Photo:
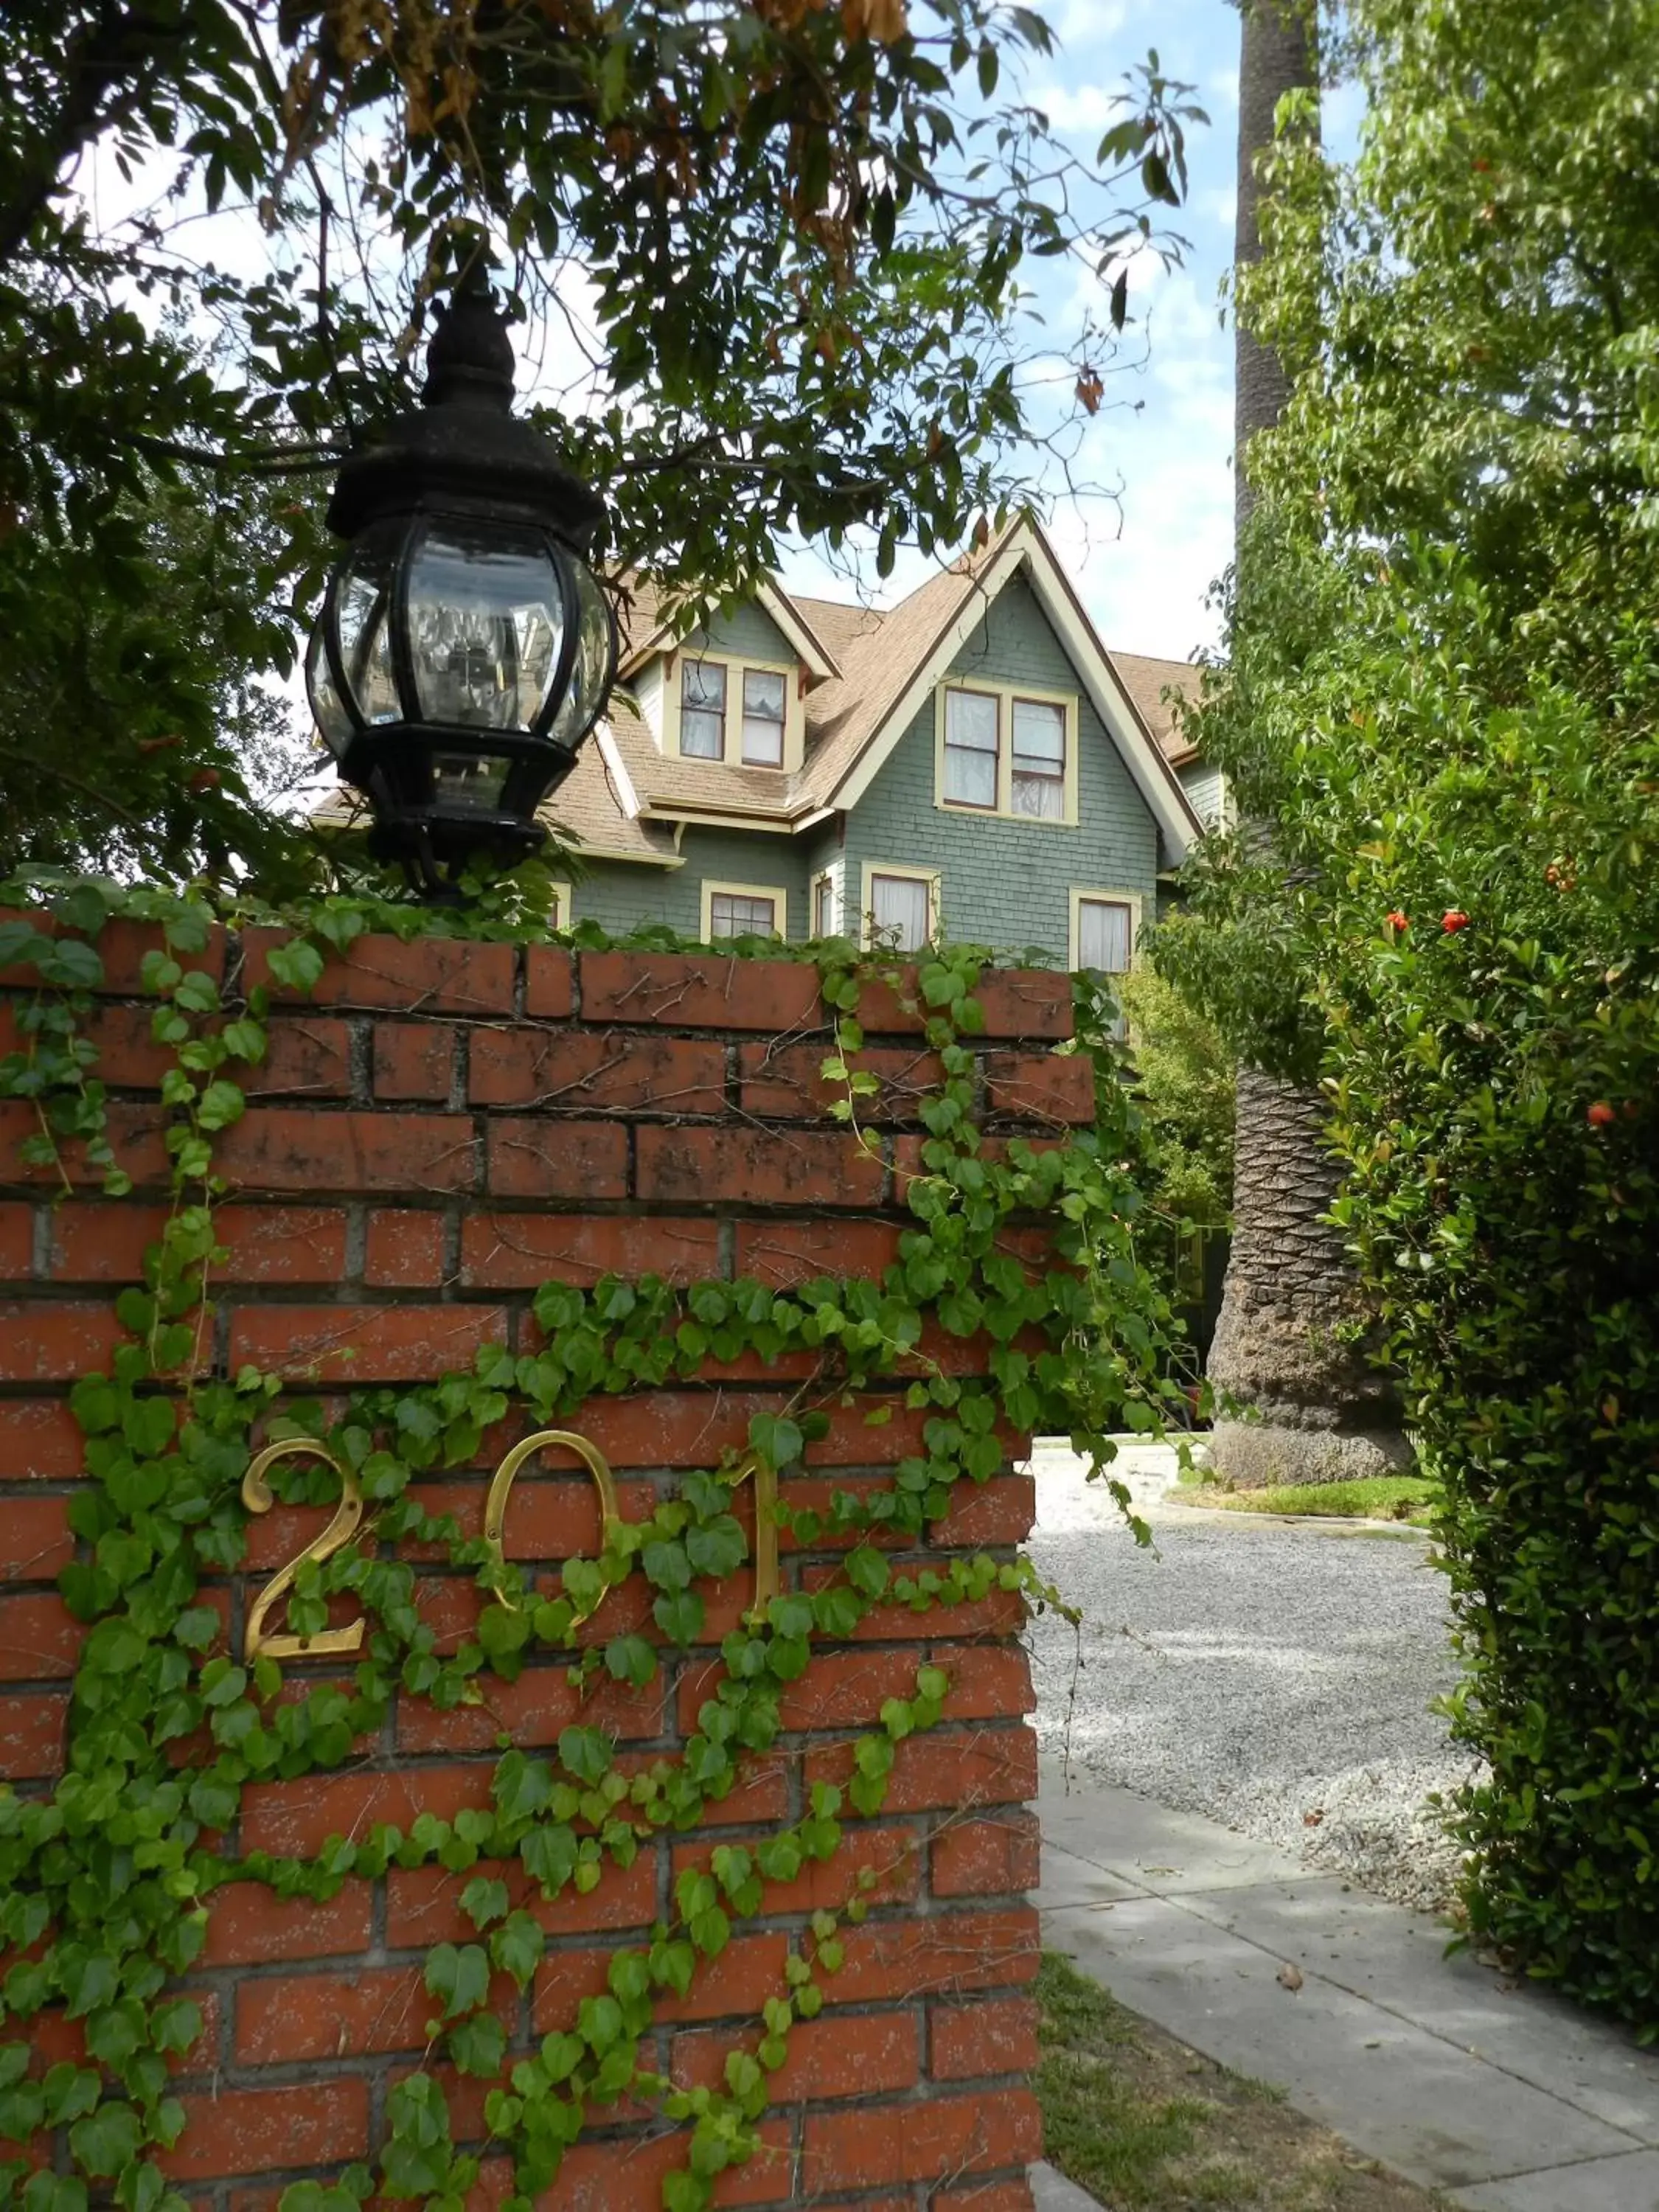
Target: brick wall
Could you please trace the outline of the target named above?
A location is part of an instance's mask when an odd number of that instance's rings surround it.
[[[234,1187],[220,1218],[228,1255],[213,1286],[216,1358],[337,1384],[434,1377],[487,1341],[534,1342],[530,1294],[541,1280],[656,1271],[681,1281],[753,1273],[779,1284],[878,1268],[896,1251],[922,1055],[915,1023],[883,992],[863,1009],[883,1076],[883,1162],[871,1164],[822,1111],[815,973],[792,964],[365,939],[307,1001],[275,1002],[269,1058],[219,1156]],[[865,1865],[880,1883],[817,2021],[797,2027],[759,2160],[726,2179],[722,2203],[900,2212],[1024,2212],[1039,2124],[1024,2076],[1035,2053],[1028,1984],[1036,1966],[1035,1745],[1017,1599],[942,1612],[878,1611],[848,1644],[822,1648],[787,1700],[787,1737],[714,1812],[717,1836],[742,1837],[799,1813],[809,1782],[843,1772],[850,1737],[930,1659],[952,1677],[945,1725],[902,1744],[885,1810],[850,1829],[836,1859],[781,1887],[665,2016],[657,2062],[690,2083],[706,2078],[781,1983],[784,1956],[813,1908],[845,1900]],[[282,1903],[256,1883],[217,1892],[193,1988],[208,2024],[179,2080],[190,2123],[168,2165],[193,2198],[222,2212],[264,2212],[279,2181],[329,2172],[372,2150],[388,2089],[425,2045],[422,1964],[431,1944],[465,1935],[455,1879],[431,1868],[349,1885],[330,1904]],[[116,928],[103,941],[110,985],[94,1015],[119,1154],[138,1178],[132,1199],[51,1200],[49,1178],[16,1165],[26,1109],[0,1107],[0,1773],[39,1788],[58,1771],[77,1632],[52,1586],[75,1546],[65,1516],[82,1458],[66,1391],[120,1339],[112,1304],[159,1222],[164,1170],[146,1006],[132,993],[144,933]],[[548,1656],[459,1713],[406,1698],[349,1767],[245,1790],[240,1846],[309,1855],[331,1834],[485,1801],[498,1730],[543,1745],[576,1715],[563,1663]],[[654,1392],[597,1401],[575,1419],[616,1468],[626,1513],[744,1437],[754,1411],[781,1403],[792,1375],[748,1360]],[[673,1875],[707,1841],[667,1837],[586,1896],[535,1905],[550,1932],[547,1960],[510,2021],[520,2045],[563,2022],[602,1981],[608,1952],[665,1911]],[[989,1127],[1039,1132],[1088,1113],[1086,1069],[1048,1054],[1071,1019],[1066,978],[1011,973],[987,980],[983,1075]],[[684,2146],[658,2127],[585,2138],[544,2203],[553,2212],[645,2212]],[[599,1539],[592,1488],[550,1457],[520,1478],[507,1526],[508,1555],[552,1565]],[[804,1505],[884,1474],[917,1443],[921,1418],[900,1404],[886,1426],[846,1408],[784,1492]],[[646,1692],[608,1685],[588,1706],[634,1756],[672,1755],[692,1727],[712,1652],[679,1661]],[[1032,1518],[1030,1481],[1010,1471],[969,1486],[932,1537],[937,1553],[1016,1545]],[[281,1507],[251,1524],[246,1571],[216,1594],[237,1647],[251,1595],[327,1517]],[[475,1526],[507,1423],[469,1470],[428,1482],[430,1501]],[[453,1646],[477,1610],[472,1583],[434,1565],[420,1601]],[[256,931],[210,953],[231,982],[268,980],[269,937]],[[713,1645],[748,1601],[744,1577],[711,1593],[706,1635]],[[481,2135],[482,2084],[454,2084],[456,2139]],[[784,1543],[785,1585],[831,1568]],[[614,1633],[628,1591],[594,1625]]]

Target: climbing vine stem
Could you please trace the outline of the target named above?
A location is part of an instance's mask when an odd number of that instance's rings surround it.
[[[911,990],[941,1077],[915,1107],[925,1136],[897,1259],[876,1279],[824,1277],[782,1291],[757,1280],[546,1282],[535,1296],[536,1350],[482,1349],[471,1370],[418,1385],[359,1389],[333,1408],[280,1395],[277,1376],[216,1367],[209,1326],[219,1133],[237,1121],[268,1041],[262,989],[226,997],[208,953],[216,920],[280,921],[289,933],[266,956],[275,981],[302,993],[367,926],[410,931],[410,912],[332,899],[301,914],[219,916],[197,896],[53,878],[9,890],[33,908],[0,923],[0,967],[27,978],[0,1093],[31,1107],[21,1164],[131,1192],[88,1023],[111,921],[156,926],[138,975],[167,1065],[160,1085],[172,1202],[143,1274],[117,1302],[127,1340],[71,1393],[89,1478],[70,1507],[78,1551],[59,1585],[84,1634],[71,1689],[66,1771],[51,1789],[0,1791],[0,2136],[23,2146],[59,2134],[64,2155],[0,2164],[3,2199],[32,2212],[82,2212],[93,2195],[136,2212],[185,2212],[157,2160],[185,2125],[171,2080],[204,2032],[200,2008],[174,1990],[202,1950],[210,1893],[231,1879],[323,1900],[348,1880],[433,1863],[457,1875],[471,1936],[427,1954],[427,2060],[391,2091],[376,2161],[287,2191],[283,2212],[347,2212],[375,2193],[459,2212],[480,2161],[455,2145],[438,2063],[486,2083],[487,2150],[512,2162],[514,2212],[526,2212],[589,2121],[641,2100],[686,2130],[686,2162],[664,2181],[664,2212],[702,2212],[721,2172],[749,2157],[795,2021],[814,2015],[841,1961],[842,1923],[860,1921],[892,1869],[861,1863],[792,1946],[783,1983],[714,2086],[677,2087],[644,2063],[655,2020],[778,1884],[855,1847],[846,1822],[881,1810],[898,1744],[940,1720],[949,1670],[927,1663],[852,1745],[845,1784],[813,1784],[805,1815],[754,1843],[720,1842],[676,1881],[671,1912],[611,1960],[605,1987],[529,2051],[512,2051],[491,1986],[528,1986],[544,1954],[544,1930],[498,1871],[511,1861],[544,1901],[590,1892],[660,1832],[695,1832],[781,1735],[783,1692],[807,1670],[816,1640],[849,1638],[875,1605],[946,1610],[1003,1592],[1059,1603],[1024,1559],[956,1554],[939,1567],[895,1563],[885,1539],[921,1540],[963,1482],[986,1482],[1003,1467],[1007,1432],[1062,1431],[1107,1475],[1114,1430],[1157,1428],[1169,1400],[1164,1310],[1136,1266],[1121,1097],[1105,1082],[1099,1128],[1048,1149],[983,1141],[974,1116],[980,953],[939,949],[908,975],[842,941],[811,948],[834,1025],[823,1072],[854,1129],[878,1079],[860,1064],[860,994],[870,978]],[[689,1739],[676,1756],[624,1765],[604,1728],[577,1719],[544,1751],[515,1747],[503,1727],[487,1804],[329,1840],[309,1859],[234,1848],[245,1786],[337,1769],[384,1721],[394,1692],[483,1711],[537,1653],[563,1653],[579,1692],[608,1681],[647,1690],[668,1656],[702,1644],[708,1588],[745,1572],[752,1550],[736,1490],[753,1473],[775,1489],[842,1407],[865,1395],[872,1422],[901,1403],[924,1413],[921,1451],[898,1462],[890,1486],[773,1510],[798,1542],[840,1544],[840,1571],[817,1589],[775,1593],[721,1639]],[[551,1595],[491,1542],[422,1506],[413,1482],[427,1470],[472,1466],[509,1412],[558,1427],[598,1395],[653,1387],[750,1354],[796,1371],[804,1353],[811,1372],[783,1408],[753,1419],[744,1458],[689,1473],[640,1520],[607,1514],[598,1553],[567,1560]],[[353,1674],[298,1688],[269,1655],[228,1652],[207,1579],[243,1564],[255,1431],[291,1447],[255,1473],[286,1503],[363,1502],[349,1540],[297,1563],[281,1628],[314,1638],[343,1609],[364,1623]],[[483,1598],[473,1632],[450,1650],[424,1612],[412,1546],[476,1579]],[[928,1316],[947,1334],[988,1344],[983,1377],[951,1376],[921,1350]],[[32,2065],[30,2025],[54,2009],[81,2027],[82,2055]],[[641,1577],[656,1634],[604,1628],[604,1600]],[[529,937],[534,925],[501,897],[471,917],[477,934]],[[1009,1230],[1042,1224],[1054,1257],[1035,1267]]]

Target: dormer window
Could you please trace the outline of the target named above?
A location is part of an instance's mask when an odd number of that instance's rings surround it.
[[[680,750],[683,756],[719,761],[723,759],[727,671],[722,662],[688,659],[683,662],[680,732]]]
[[[681,664],[679,749],[682,757],[719,762],[727,760],[727,705],[734,695],[740,702],[740,732],[734,757],[746,766],[783,768],[789,682],[784,670],[729,664],[723,660],[687,658]]]

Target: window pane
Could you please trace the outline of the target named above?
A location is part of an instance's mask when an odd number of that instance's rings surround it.
[[[1012,712],[1014,763],[1036,770],[1063,774],[1065,761],[1066,715],[1063,708],[1044,702],[1015,700]]]
[[[726,669],[723,663],[689,659],[683,663],[682,699],[687,707],[704,707],[723,713],[726,701]]]
[[[745,713],[781,721],[785,709],[785,678],[781,672],[749,670],[744,675],[744,704]]]
[[[750,895],[716,892],[710,895],[710,934],[712,939],[726,939],[749,934],[775,934],[775,905],[772,898]]]
[[[688,757],[719,760],[723,757],[724,723],[720,715],[703,710],[684,709],[682,714],[680,747],[682,754]]]
[[[823,939],[834,933],[834,884],[831,878],[825,876],[818,880],[814,888],[813,934]]]
[[[945,799],[953,803],[994,809],[997,802],[999,701],[988,694],[948,690],[945,697]]]
[[[1015,813],[1038,818],[1056,819],[1063,817],[1066,755],[1066,720],[1064,708],[1044,702],[1017,700],[1013,702],[1012,767],[1011,807]]]
[[[1127,903],[1093,899],[1079,900],[1078,956],[1079,968],[1113,973],[1126,972],[1130,963],[1131,941],[1131,909]]]
[[[743,681],[742,758],[749,764],[775,766],[782,765],[785,709],[785,678],[781,672],[760,670],[744,671]]]
[[[872,933],[883,944],[895,946],[900,952],[922,950],[929,940],[929,884],[925,879],[876,873],[871,879]]]

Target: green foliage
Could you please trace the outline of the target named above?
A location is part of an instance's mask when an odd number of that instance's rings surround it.
[[[803,1540],[896,1532],[921,1546],[959,1482],[988,1480],[1002,1464],[997,1425],[1066,1431],[1103,1474],[1114,1428],[1155,1429],[1174,1389],[1159,1376],[1167,1309],[1134,1265],[1127,1105],[1065,1149],[986,1158],[973,1118],[976,954],[939,951],[920,967],[927,1041],[941,1057],[949,1133],[927,1139],[898,1259],[878,1281],[825,1278],[785,1293],[758,1282],[545,1284],[534,1302],[546,1340],[520,1358],[489,1346],[467,1375],[355,1393],[336,1416],[277,1398],[277,1377],[213,1374],[204,1281],[215,1257],[213,1138],[242,1110],[235,1070],[264,1056],[264,994],[228,1001],[190,957],[206,943],[206,899],[64,880],[38,920],[4,925],[0,960],[38,976],[0,1091],[35,1104],[40,1158],[82,1144],[112,1193],[127,1189],[82,1024],[101,970],[95,939],[112,913],[161,925],[141,979],[173,1064],[161,1087],[176,1200],[142,1286],[119,1299],[130,1340],[72,1393],[91,1479],[70,1509],[83,1551],[60,1584],[86,1632],[71,1691],[67,1771],[48,1795],[0,1790],[0,1939],[13,1960],[0,1984],[0,2124],[19,2137],[66,2128],[70,2174],[0,2166],[0,2201],[84,2209],[87,2183],[108,2184],[128,2212],[184,2212],[154,2160],[184,2125],[167,2065],[201,2031],[196,2008],[167,1994],[202,1948],[205,1898],[225,1880],[259,1880],[285,1896],[328,1897],[347,1878],[434,1863],[461,1875],[470,1939],[436,1945],[425,1963],[430,2060],[489,2082],[486,2116],[526,2202],[552,2186],[566,2149],[626,2096],[688,2130],[687,2165],[664,2185],[667,2212],[704,2212],[719,2174],[748,2158],[793,2021],[815,2015],[879,1872],[866,1868],[844,1915],[818,1912],[796,1938],[755,2056],[738,2055],[722,2089],[677,2090],[641,2062],[661,2000],[682,1996],[775,1881],[832,1857],[885,1802],[898,1745],[943,1718],[951,1680],[929,1663],[854,1744],[847,1788],[813,1784],[803,1815],[752,1844],[718,1845],[644,1944],[613,1954],[605,1992],[583,1999],[572,2027],[514,2053],[491,2000],[495,1976],[526,1987],[544,1951],[542,1926],[479,1862],[517,1858],[545,1900],[587,1893],[661,1832],[693,1832],[779,1735],[783,1692],[807,1667],[815,1638],[846,1638],[876,1603],[925,1613],[1012,1592],[1057,1604],[1026,1560],[955,1554],[937,1568],[854,1542],[842,1577],[811,1592],[785,1590],[727,1637],[684,1753],[624,1776],[601,1729],[573,1723],[547,1751],[504,1750],[484,1806],[328,1840],[311,1861],[226,1852],[246,1783],[336,1770],[385,1719],[394,1687],[446,1708],[483,1702],[489,1674],[512,1679],[532,1650],[567,1654],[575,1684],[652,1680],[656,1645],[631,1633],[580,1654],[576,1616],[639,1571],[671,1644],[700,1634],[708,1583],[743,1569],[750,1547],[731,1504],[741,1468],[693,1470],[645,1521],[608,1526],[599,1558],[566,1562],[561,1596],[538,1596],[520,1569],[409,1494],[420,1471],[475,1462],[483,1438],[514,1408],[562,1425],[592,1396],[695,1374],[706,1357],[819,1355],[786,1412],[752,1422],[749,1449],[774,1474],[797,1462],[847,1391],[873,1386],[927,1413],[921,1453],[897,1464],[890,1488],[778,1516]],[[316,1633],[335,1595],[350,1594],[368,1629],[353,1677],[285,1701],[276,1664],[204,1656],[219,1629],[199,1582],[243,1560],[251,1432],[262,1417],[270,1437],[313,1437],[374,1508],[361,1539],[300,1569],[286,1607],[290,1632]],[[477,2160],[456,2149],[441,2082],[424,2067],[391,2090],[377,2164],[289,2191],[285,2212],[346,2212],[372,2194],[458,2204],[477,2179]],[[442,1654],[401,1543],[434,1547],[489,1595],[475,1638]],[[303,987],[378,909],[331,899],[309,910],[271,967]],[[915,1352],[927,1312],[954,1330],[985,1329],[994,1344],[986,1379],[950,1376]],[[851,1088],[860,981],[880,965],[835,945],[818,952]],[[56,2003],[85,2023],[89,2064],[31,2070],[29,2023]],[[1000,1249],[1010,1216],[1050,1224],[1056,1266],[1032,1275]],[[269,1477],[285,1500],[325,1502],[338,1488],[328,1463],[295,1459]],[[486,932],[524,927],[500,907],[475,918]]]
[[[985,0],[915,0],[913,35],[898,9],[636,0],[622,12],[556,4],[497,12],[424,0],[176,0],[114,11],[101,0],[11,0],[0,28],[0,621],[15,644],[0,693],[29,692],[26,711],[0,710],[9,811],[0,816],[0,855],[157,867],[219,866],[225,843],[283,877],[304,862],[243,802],[216,729],[229,652],[241,679],[286,674],[319,586],[314,487],[350,437],[415,398],[422,325],[458,272],[489,250],[541,358],[576,388],[560,430],[578,470],[614,500],[611,555],[717,600],[772,568],[786,538],[870,531],[884,574],[902,541],[945,549],[1026,495],[1054,412],[1028,413],[1020,359],[1067,344],[1034,321],[1021,347],[1022,263],[1069,253],[1101,275],[1132,245],[1172,252],[1152,222],[1184,190],[1183,130],[1198,114],[1151,58],[1127,83],[1091,163],[1082,163],[1006,82],[1054,44],[1040,13]],[[1075,338],[1084,412],[1126,313],[1121,283]],[[201,254],[202,216],[241,215],[237,252]],[[201,558],[177,522],[212,477]],[[76,780],[90,722],[100,741],[98,776]],[[141,201],[142,215],[101,219],[108,202]]]
[[[1322,1061],[1346,1186],[1335,1213],[1377,1295],[1426,1470],[1445,1486],[1443,1534],[1465,1672],[1451,1719],[1491,1771],[1461,1802],[1472,1928],[1540,1974],[1659,2033],[1659,1586],[1652,1572],[1659,1443],[1659,890],[1652,819],[1659,781],[1659,659],[1653,637],[1659,483],[1659,261],[1651,207],[1659,12],[1649,0],[1562,0],[1425,11],[1405,0],[1360,0],[1352,16],[1370,113],[1358,165],[1328,168],[1304,145],[1280,151],[1268,256],[1247,285],[1247,309],[1295,379],[1284,424],[1251,448],[1260,496],[1233,612],[1230,664],[1199,720],[1275,850],[1270,870],[1243,839],[1215,847],[1199,873],[1193,919],[1158,957],[1245,1048],[1267,1029],[1282,1060]],[[1263,945],[1278,973],[1278,1016],[1262,1023]]]
[[[1141,1119],[1144,1153],[1151,1174],[1146,1209],[1178,1235],[1187,1228],[1226,1228],[1232,1207],[1234,1102],[1233,1062],[1215,1028],[1158,972],[1146,967],[1116,979],[1118,995],[1129,1030],[1127,1057],[1134,1078],[1134,1101]]]

